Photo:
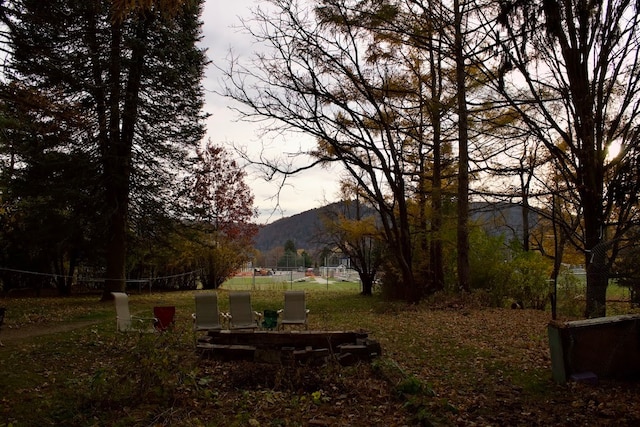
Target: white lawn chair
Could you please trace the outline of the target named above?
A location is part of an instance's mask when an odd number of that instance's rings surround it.
[[[278,329],[283,329],[287,325],[299,325],[304,326],[305,329],[308,329],[308,315],[309,311],[306,307],[305,295],[305,291],[285,291],[284,309],[279,310],[278,312],[281,316],[279,322]]]
[[[252,310],[250,296],[250,292],[231,292],[229,295],[229,325],[230,329],[254,329],[259,327],[260,321],[262,314]]]
[[[199,293],[195,295],[195,313],[192,314],[193,322],[194,342],[197,342],[197,333],[203,331],[222,330],[228,318],[227,314],[219,311],[217,293],[213,292],[208,292],[206,293]]]
[[[219,330],[223,329],[223,325],[227,318],[227,314],[219,311],[217,293],[213,292],[195,294],[195,313],[192,314],[193,320],[193,328],[195,332],[200,331]]]
[[[117,330],[120,332],[128,332],[132,331],[145,332],[154,332],[153,324],[158,320],[152,317],[148,318],[144,318],[131,315],[129,310],[128,295],[121,292],[111,292],[114,298],[116,313]]]

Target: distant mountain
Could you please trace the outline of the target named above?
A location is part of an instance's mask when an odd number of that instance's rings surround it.
[[[487,233],[494,235],[504,235],[507,240],[516,238],[522,240],[523,228],[522,207],[516,204],[500,202],[501,203],[495,203],[477,202],[471,203],[470,212],[473,221],[483,226]],[[530,211],[528,221],[530,229],[534,228],[539,220],[536,212]]]
[[[287,240],[292,240],[295,244],[296,248],[311,251],[321,246],[320,244],[314,241],[316,235],[322,231],[322,214],[336,208],[339,203],[335,203],[322,207],[312,209],[290,217],[282,218],[260,228],[255,240],[255,248],[263,252],[265,252],[275,247],[282,247]]]
[[[326,206],[310,210],[288,217],[277,220],[262,227],[255,239],[255,248],[261,251],[266,252],[276,247],[282,247],[287,240],[292,240],[297,248],[311,252],[322,247],[322,244],[318,242],[316,236],[321,235],[323,229],[321,218],[325,212],[335,211],[341,202],[337,202]],[[522,238],[522,220],[521,207],[515,204],[501,203],[494,204],[484,203],[471,203],[471,214],[473,221],[482,224],[489,233],[495,235],[504,234],[507,239],[511,239],[515,237]],[[537,223],[537,216],[531,211],[529,219],[530,228]]]

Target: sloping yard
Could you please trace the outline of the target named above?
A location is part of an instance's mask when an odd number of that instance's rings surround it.
[[[29,298],[0,300],[9,309],[0,336],[5,345],[0,350],[0,425],[133,426],[246,426],[304,426],[505,425],[628,426],[640,424],[640,383],[633,381],[600,381],[598,385],[571,383],[559,386],[552,381],[546,330],[549,313],[531,310],[486,309],[469,302],[425,303],[415,307],[362,297],[354,293],[308,290],[311,330],[365,330],[382,345],[383,356],[373,362],[344,367],[330,362],[322,366],[282,366],[241,362],[224,362],[202,358],[195,352],[190,315],[194,308],[193,292],[185,292],[130,296],[132,312],[150,313],[152,305],[169,304],[177,306],[178,317],[175,331],[163,334],[116,334],[113,303],[99,303],[96,296],[43,299]],[[254,291],[251,296],[256,310],[281,307],[282,291]],[[222,310],[228,301],[225,290],[218,293]]]

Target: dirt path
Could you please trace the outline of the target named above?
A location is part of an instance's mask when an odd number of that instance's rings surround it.
[[[99,323],[92,319],[91,321],[74,322],[55,324],[50,324],[32,325],[19,328],[9,328],[4,325],[0,331],[0,341],[5,345],[13,343],[20,340],[62,332],[66,332],[85,327]]]

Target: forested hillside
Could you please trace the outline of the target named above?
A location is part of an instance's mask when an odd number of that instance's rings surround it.
[[[330,209],[333,204],[324,207],[312,209],[290,217],[282,218],[274,222],[261,227],[255,239],[255,248],[261,251],[267,251],[275,247],[283,246],[287,240],[291,240],[295,243],[296,247],[309,250],[320,245],[314,241],[317,234],[322,228],[321,213]]]
[[[255,249],[265,252],[275,247],[283,246],[287,240],[292,240],[297,248],[306,250],[310,252],[324,245],[321,240],[323,226],[321,221],[322,213],[334,210],[340,202],[303,212],[289,217],[283,218],[262,227],[255,239]],[[504,234],[508,240],[522,235],[522,219],[521,206],[514,204],[505,204],[473,203],[471,212],[473,221],[484,226],[488,233],[493,235]],[[529,221],[530,227],[534,227],[538,219],[536,215],[530,213]]]

